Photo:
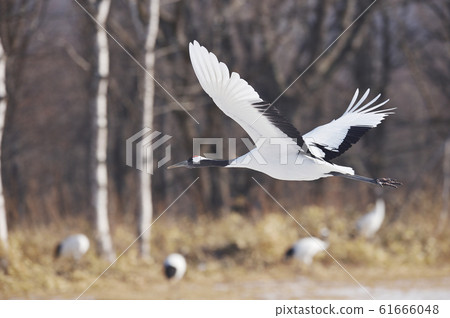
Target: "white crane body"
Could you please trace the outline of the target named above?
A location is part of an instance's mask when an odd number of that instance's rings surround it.
[[[177,280],[181,279],[184,275],[186,271],[187,264],[185,258],[180,254],[176,253],[172,253],[165,259],[164,264],[164,273],[165,275],[168,279]]]
[[[83,255],[87,252],[90,246],[89,239],[83,234],[75,234],[68,237],[59,243],[56,249],[55,254],[56,257],[67,257],[72,258],[77,261],[79,261]]]
[[[306,265],[310,265],[312,263],[314,256],[318,253],[323,251],[327,249],[329,245],[329,243],[318,238],[314,237],[308,237],[299,240],[287,251],[286,256],[288,257],[292,257],[300,261]]]

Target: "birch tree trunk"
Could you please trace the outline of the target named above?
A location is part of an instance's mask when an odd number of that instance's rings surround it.
[[[154,99],[155,91],[155,84],[153,79],[154,75],[155,57],[155,47],[159,25],[159,10],[160,4],[159,0],[150,0],[148,4],[148,21],[143,23],[147,24],[145,32],[145,68],[148,72],[144,78],[143,103],[143,127],[153,128]],[[139,240],[139,255],[143,258],[150,258],[150,242],[151,230],[150,226],[152,221],[153,211],[151,181],[151,175],[144,172],[140,172],[140,203],[138,223],[138,235],[142,235]],[[143,153],[143,161],[145,165],[152,164],[152,154],[145,151]]]
[[[7,250],[8,246],[8,239],[7,222],[5,204],[3,192],[2,176],[1,169],[1,165],[2,161],[1,159],[2,141],[4,129],[4,124],[6,112],[7,105],[6,82],[6,61],[7,57],[0,39],[0,246]]]
[[[93,121],[93,145],[92,152],[93,170],[92,201],[95,210],[96,236],[98,251],[101,256],[112,262],[115,257],[110,232],[108,216],[108,186],[107,163],[107,136],[108,132],[107,109],[107,99],[109,68],[109,52],[107,34],[102,27],[96,24],[96,36],[95,40],[96,52],[96,73],[94,76],[98,76],[97,91],[94,104],[95,111]],[[101,26],[105,27],[110,8],[111,0],[101,0],[97,2],[97,8],[95,17],[97,21]]]

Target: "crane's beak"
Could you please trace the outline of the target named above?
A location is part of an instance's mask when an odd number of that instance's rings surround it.
[[[188,167],[189,165],[188,166],[188,161],[186,160],[187,161],[183,161],[175,164],[168,167],[167,169],[170,169],[182,167]]]

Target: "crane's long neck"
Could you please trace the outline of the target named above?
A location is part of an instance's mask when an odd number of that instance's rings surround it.
[[[200,161],[200,162],[192,164],[191,167],[194,168],[213,167],[225,167],[229,165],[230,164],[230,160],[218,160],[208,159],[204,159]]]
[[[385,204],[384,200],[380,199],[379,198],[376,202],[376,208],[375,208],[377,212],[380,216],[384,217],[385,213]]]

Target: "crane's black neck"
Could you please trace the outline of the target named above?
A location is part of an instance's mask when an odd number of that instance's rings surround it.
[[[229,165],[230,164],[230,160],[221,160],[205,159],[201,160],[198,162],[193,162],[191,158],[189,161],[189,167],[193,168],[212,167],[224,167]]]

